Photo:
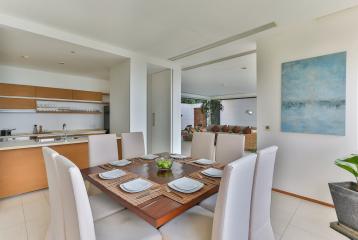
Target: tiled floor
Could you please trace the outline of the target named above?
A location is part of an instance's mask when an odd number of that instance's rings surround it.
[[[341,240],[348,239],[329,229],[329,222],[336,220],[334,209],[330,208],[308,202],[295,198],[277,193],[273,193],[272,198],[272,210],[271,215],[272,223],[277,240]],[[0,240],[44,240],[45,235],[49,220],[49,213],[48,190],[43,190],[14,197],[0,200]]]

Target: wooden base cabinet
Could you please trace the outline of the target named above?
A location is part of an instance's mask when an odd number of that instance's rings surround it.
[[[0,198],[12,196],[45,188],[47,188],[47,179],[44,161],[43,159],[41,147],[35,147],[29,148],[7,150],[0,150]],[[49,146],[75,163],[80,169],[86,168],[89,166],[88,159],[88,143],[76,143],[72,144]],[[118,139],[118,156],[121,160],[121,143]]]

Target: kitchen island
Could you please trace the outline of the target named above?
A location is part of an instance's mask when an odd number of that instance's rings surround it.
[[[33,140],[13,141],[0,142],[0,198],[11,196],[42,189],[47,187],[47,179],[44,161],[42,154],[42,147],[46,146],[50,147],[76,164],[81,169],[89,167],[88,154],[88,137],[84,136],[74,137],[72,136],[62,140],[43,143],[37,142]],[[120,137],[117,138],[118,150],[118,156],[121,160],[121,142]]]

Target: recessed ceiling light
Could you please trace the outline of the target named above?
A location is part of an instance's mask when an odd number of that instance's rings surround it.
[[[75,54],[76,52],[73,50],[70,51],[71,54]]]
[[[24,55],[20,57],[23,57],[21,58],[27,59],[30,57],[28,55]]]
[[[64,62],[58,62],[58,64],[63,65],[66,63]]]
[[[246,67],[241,67],[242,70],[246,70],[248,68]]]

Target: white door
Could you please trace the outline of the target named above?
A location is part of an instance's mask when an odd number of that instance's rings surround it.
[[[167,70],[157,73],[151,75],[150,98],[151,105],[149,107],[151,114],[150,118],[151,126],[151,152],[153,153],[170,152],[171,126],[171,70]]]

